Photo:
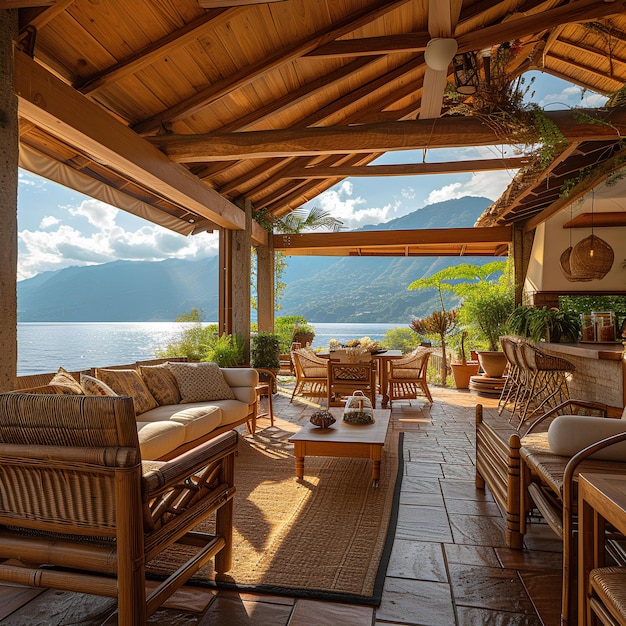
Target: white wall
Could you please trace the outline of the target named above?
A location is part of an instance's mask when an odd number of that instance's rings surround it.
[[[593,234],[605,241],[612,247],[615,256],[612,268],[603,279],[583,282],[574,282],[567,279],[560,267],[560,255],[570,246],[574,246],[592,233],[590,228],[563,229],[563,225],[582,213],[590,213],[592,209],[591,193],[551,218],[537,228],[525,284],[525,293],[533,293],[539,291],[572,293],[594,291],[626,291],[626,269],[622,269],[626,256],[626,227],[594,227]],[[626,185],[621,183],[615,186],[607,186],[603,184],[596,188],[593,209],[594,214],[602,212],[626,212],[626,198],[621,191]]]

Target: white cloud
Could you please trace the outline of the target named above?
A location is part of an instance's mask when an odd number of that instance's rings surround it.
[[[473,175],[469,181],[465,182],[456,182],[434,190],[430,193],[425,202],[426,205],[466,196],[475,196],[486,197],[492,200],[499,198],[512,180],[513,171],[499,170],[495,171],[480,172]]]
[[[41,221],[39,225],[40,228],[48,228],[55,225],[59,224],[61,222],[56,217],[52,216],[44,216]]]
[[[345,230],[352,230],[368,224],[385,222],[389,220],[390,213],[397,205],[388,204],[382,207],[359,207],[368,203],[360,196],[353,198],[353,184],[349,181],[344,181],[337,187],[324,192],[316,199],[316,204],[342,222]]]
[[[401,196],[406,199],[410,200],[415,198],[416,196],[415,190],[411,187],[406,187],[401,190]]]
[[[213,256],[218,253],[218,238],[216,234],[207,233],[186,237],[152,224],[147,224],[136,230],[125,230],[114,222],[119,211],[96,201],[85,201],[77,208],[69,210],[72,215],[84,215],[95,228],[96,232],[85,234],[53,217],[42,218],[39,228],[48,230],[22,230],[19,234],[20,246],[18,264],[18,279],[22,280],[44,271],[55,270],[74,265],[86,265],[103,263],[121,259],[158,261],[169,258],[198,259]]]
[[[74,216],[81,216],[86,217],[89,223],[95,227],[105,231],[112,230],[115,226],[115,219],[120,210],[96,199],[87,199],[76,207],[68,207],[69,213]]]

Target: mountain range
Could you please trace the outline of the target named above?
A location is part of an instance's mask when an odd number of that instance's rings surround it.
[[[188,312],[194,307],[203,309],[207,321],[217,320],[218,258],[212,257],[196,261],[170,259],[158,262],[118,261],[98,265],[74,267],[43,273],[18,283],[18,321],[23,322],[60,321],[172,321],[181,313]],[[288,266],[283,279],[286,286],[277,315],[301,315],[313,322],[407,323],[413,315],[422,316],[438,308],[437,295],[432,292],[406,290],[410,282],[460,261],[449,257],[287,257]],[[471,227],[491,201],[481,197],[466,197],[430,205],[386,223],[367,226],[360,230],[388,230],[455,227]],[[489,260],[481,257],[465,257],[462,262],[483,263]]]

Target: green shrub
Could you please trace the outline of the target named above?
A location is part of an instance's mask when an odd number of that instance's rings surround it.
[[[408,327],[398,327],[387,331],[383,337],[381,343],[382,347],[389,349],[400,350],[404,353],[410,352],[420,343],[421,339],[415,332]]]

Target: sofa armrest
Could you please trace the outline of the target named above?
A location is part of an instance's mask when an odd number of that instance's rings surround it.
[[[253,368],[243,367],[245,368],[220,368],[228,385],[233,388],[240,387],[250,387],[255,389],[259,379],[258,372]]]

